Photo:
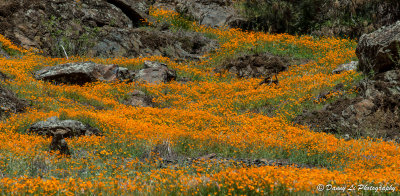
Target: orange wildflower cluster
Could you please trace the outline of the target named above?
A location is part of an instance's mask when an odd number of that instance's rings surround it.
[[[9,49],[18,51],[22,53],[28,52],[27,51],[27,50],[15,45],[16,44],[11,44],[13,43],[2,35],[0,33],[0,43],[1,43],[0,47],[6,48]]]
[[[353,184],[392,185],[398,190],[400,186],[400,149],[397,143],[369,139],[349,140],[338,139],[334,135],[316,132],[289,122],[304,102],[311,100],[319,90],[332,87],[338,83],[350,84],[359,74],[352,71],[334,75],[330,72],[338,65],[354,59],[354,41],[336,38],[314,38],[309,36],[275,35],[258,32],[247,32],[236,29],[221,28],[217,30],[192,23],[191,30],[215,36],[222,45],[215,53],[206,55],[201,61],[177,63],[165,57],[115,58],[110,59],[74,57],[68,59],[44,57],[30,52],[18,58],[0,58],[0,71],[14,78],[5,84],[22,97],[30,101],[32,105],[26,113],[14,114],[0,122],[0,177],[0,194],[28,194],[70,195],[83,194],[143,194],[147,193],[196,195],[213,194],[269,194],[282,189],[287,192],[315,192],[317,184],[349,185]],[[54,84],[35,80],[32,73],[43,67],[64,63],[88,60],[106,64],[115,64],[132,69],[139,69],[146,60],[161,61],[178,71],[178,76],[190,76],[194,80],[184,84],[175,81],[163,84],[149,84],[117,82],[113,83],[96,82],[82,86]],[[270,49],[282,54],[291,54],[297,50],[314,59],[302,65],[293,65],[286,71],[279,73],[279,85],[266,85],[255,88],[261,79],[239,79],[227,74],[213,74],[212,69],[223,59],[249,50],[262,51]],[[312,164],[318,166],[313,168],[299,168],[292,166],[239,167],[223,163],[196,163],[191,166],[182,165],[159,168],[162,161],[154,157],[144,160],[154,147],[161,143],[168,143],[172,149],[177,149],[183,154],[201,154],[216,152],[221,156],[227,156],[289,159],[298,164]],[[68,158],[47,150],[51,139],[25,133],[30,124],[52,116],[79,120],[97,127],[104,132],[103,136],[88,136],[66,139],[73,155]],[[119,102],[126,94],[135,89],[145,90],[162,106],[157,108],[140,108],[123,105]],[[150,13],[158,18],[158,22],[176,20],[179,16],[175,12],[153,9]],[[251,112],[251,108],[276,105],[276,113],[273,117]],[[9,48],[18,48],[1,36],[1,42]]]

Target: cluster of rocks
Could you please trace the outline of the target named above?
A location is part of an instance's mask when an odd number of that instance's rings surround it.
[[[366,136],[400,142],[400,136],[400,100],[400,68],[399,64],[400,54],[399,48],[400,38],[400,22],[390,26],[384,27],[379,30],[372,33],[363,35],[360,39],[356,51],[359,60],[358,64],[354,62],[340,66],[336,72],[354,69],[354,65],[358,65],[358,69],[362,71],[368,78],[357,84],[358,95],[354,98],[340,98],[334,102],[326,105],[321,110],[307,111],[295,118],[294,122],[310,126],[314,130],[340,134],[352,137]]]

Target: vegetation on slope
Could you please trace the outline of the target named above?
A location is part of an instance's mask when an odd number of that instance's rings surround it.
[[[201,61],[177,63],[165,57],[157,56],[145,58],[98,58],[72,57],[68,59],[43,57],[24,50],[24,55],[11,58],[0,58],[0,71],[15,77],[6,84],[21,97],[30,101],[32,105],[28,112],[13,115],[0,123],[0,188],[1,194],[61,194],[65,195],[132,194],[188,194],[199,195],[212,194],[216,195],[235,194],[255,195],[260,194],[308,194],[317,192],[316,188],[318,184],[349,185],[367,184],[374,185],[391,185],[399,188],[399,166],[400,159],[398,144],[369,139],[345,140],[326,133],[320,133],[292,124],[289,120],[305,107],[315,107],[314,97],[323,89],[328,89],[339,83],[344,83],[349,93],[354,93],[350,85],[362,76],[353,71],[332,75],[332,70],[338,65],[355,59],[355,41],[337,38],[320,38],[242,31],[238,29],[214,29],[196,25],[181,18],[174,12],[152,8],[150,13],[157,19],[156,23],[168,22],[178,31],[183,25],[187,30],[201,32],[220,41],[221,47],[214,53],[206,55]],[[132,69],[142,66],[145,60],[159,61],[178,71],[178,75],[189,77],[193,80],[185,84],[175,82],[158,84],[120,83],[93,83],[82,86],[52,84],[34,79],[32,73],[42,67],[64,63],[88,60],[98,63],[115,64]],[[266,51],[281,55],[310,59],[309,63],[290,66],[288,71],[278,73],[279,85],[265,85],[255,88],[261,79],[239,79],[227,73],[215,74],[212,70],[225,59],[241,53],[260,53]],[[76,119],[99,128],[104,132],[104,136],[89,136],[67,139],[73,155],[66,157],[47,150],[51,139],[24,133],[29,125],[52,116],[58,116],[62,119]],[[279,159],[287,159],[295,165],[280,167],[276,166],[244,167],[232,163],[199,161],[189,164],[184,158],[192,158],[215,152],[220,157]],[[120,104],[119,100],[133,89],[141,89],[154,96],[154,101],[160,104],[161,108],[136,108]],[[164,166],[161,159],[151,150],[160,145],[166,146],[183,158],[175,164]],[[263,111],[254,114],[253,109],[266,107],[275,106],[275,112]],[[2,44],[14,50],[21,50],[1,37]],[[376,194],[367,191],[359,190],[355,194]],[[295,167],[303,164],[311,165],[313,168]]]
[[[311,33],[319,35],[332,36],[348,36],[352,38],[359,38],[362,34],[371,32],[383,26],[396,22],[399,17],[400,3],[396,0],[304,0],[300,1],[288,0],[244,0],[238,1],[238,6],[247,20],[250,21],[241,26],[243,29],[260,30],[268,32],[297,34]]]

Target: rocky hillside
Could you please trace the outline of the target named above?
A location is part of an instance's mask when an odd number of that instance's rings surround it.
[[[48,1],[0,0],[0,195],[263,195],[279,195],[342,194],[357,195],[396,194],[400,187],[399,119],[400,21],[361,36],[358,41],[336,37],[319,37],[304,35],[275,34],[237,29],[244,24],[265,24],[258,21],[252,21],[243,14],[240,5],[262,1],[198,0],[80,0],[72,1],[58,0]],[[332,187],[347,187],[343,192],[335,192]]]

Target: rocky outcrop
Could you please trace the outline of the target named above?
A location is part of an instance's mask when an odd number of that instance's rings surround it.
[[[48,1],[13,0],[5,2],[3,8],[0,12],[0,33],[11,39],[14,42],[28,48],[32,47],[42,49],[45,54],[49,54],[54,56],[62,52],[60,46],[63,45],[69,53],[77,54],[91,48],[93,42],[97,39],[97,34],[103,27],[107,26],[115,28],[124,28],[132,26],[132,21],[118,7],[103,0],[93,0],[71,1],[62,0]]]
[[[204,37],[197,33],[164,31],[167,29],[154,29],[136,28],[143,25],[142,19],[152,20],[147,14],[148,8],[153,2],[149,0],[92,0],[70,1],[63,0],[47,1],[10,0],[5,2],[0,2],[0,33],[23,47],[40,49],[44,55],[64,57],[64,48],[68,55],[81,55],[99,57],[121,56],[130,57],[162,55],[178,59],[196,58],[215,48],[217,42]]]
[[[371,80],[367,80],[360,82],[357,86],[359,94],[356,98],[341,98],[330,104],[325,105],[321,110],[307,111],[295,118],[294,122],[308,126],[313,130],[339,134],[343,135],[347,134],[351,137],[367,136],[371,137],[382,138],[386,140],[394,140],[400,142],[400,134],[398,131],[400,128],[400,78],[400,70],[392,70],[375,75]]]
[[[217,49],[220,46],[216,40],[212,40],[204,36],[200,33],[179,31],[177,32],[167,31],[163,31],[152,29],[136,29],[132,31],[132,35],[136,35],[137,39],[137,45],[134,46],[136,51],[138,51],[136,55],[149,56],[156,55],[160,55],[176,59],[186,59],[195,60],[200,58],[204,54]]]
[[[234,74],[238,77],[248,78],[259,77],[270,77],[271,75],[287,69],[288,65],[290,64],[289,60],[278,56],[273,55],[269,53],[262,53],[264,54],[259,54],[240,56],[237,58],[229,59],[222,63],[222,66],[221,66],[215,70],[217,72],[228,71]]]
[[[356,52],[359,59],[358,68],[370,77],[360,82],[357,86],[358,94],[355,98],[341,98],[330,104],[325,105],[322,109],[311,111],[307,111],[295,118],[294,122],[310,126],[314,130],[336,133],[352,137],[364,136],[382,138],[386,140],[392,140],[400,142],[400,104],[400,48],[399,44],[400,40],[400,22],[395,23],[397,24],[382,28],[372,33],[363,35],[360,39]]]
[[[149,61],[145,61],[144,66],[145,67],[137,72],[136,71],[135,79],[140,82],[154,83],[156,84],[164,82],[168,82],[172,80],[175,80],[177,76],[175,71],[168,68],[166,64],[162,63]]]
[[[126,105],[128,105],[138,107],[153,107],[154,105],[154,104],[151,97],[147,95],[143,92],[138,90],[134,90],[134,91],[128,94],[128,98],[127,98],[122,102]]]
[[[101,135],[101,132],[96,128],[94,128],[88,125],[86,125],[79,121],[73,120],[59,120],[58,117],[51,117],[47,119],[48,120],[38,122],[34,124],[32,124],[28,130],[28,133],[34,133],[39,135],[48,136],[62,135],[62,138],[72,137],[79,136]]]
[[[244,21],[244,19],[240,17],[238,12],[234,9],[232,0],[201,0],[203,1],[195,0],[177,0],[169,1],[163,0],[159,0],[153,5],[157,7],[161,7],[174,10],[185,16],[193,19],[203,25],[214,27],[221,27],[226,25],[235,27],[239,21]]]
[[[372,72],[377,73],[381,73],[395,68],[398,69],[400,65],[400,21],[390,26],[384,27],[380,29],[369,34],[362,35],[359,41],[356,51],[357,56],[359,59],[359,69],[368,75]]]
[[[113,81],[118,80],[133,79],[133,74],[129,73],[131,72],[125,68],[118,67],[117,65],[106,65],[98,64],[91,62],[83,62],[81,63],[68,63],[50,67],[46,67],[40,70],[35,73],[35,78],[39,80],[51,81],[57,83],[71,84],[75,84],[82,85],[89,82],[102,81]]]
[[[28,105],[25,100],[22,100],[16,97],[16,96],[13,92],[6,88],[1,85],[0,84],[0,117],[3,117],[10,113],[14,113],[23,112],[25,111],[25,109]]]

